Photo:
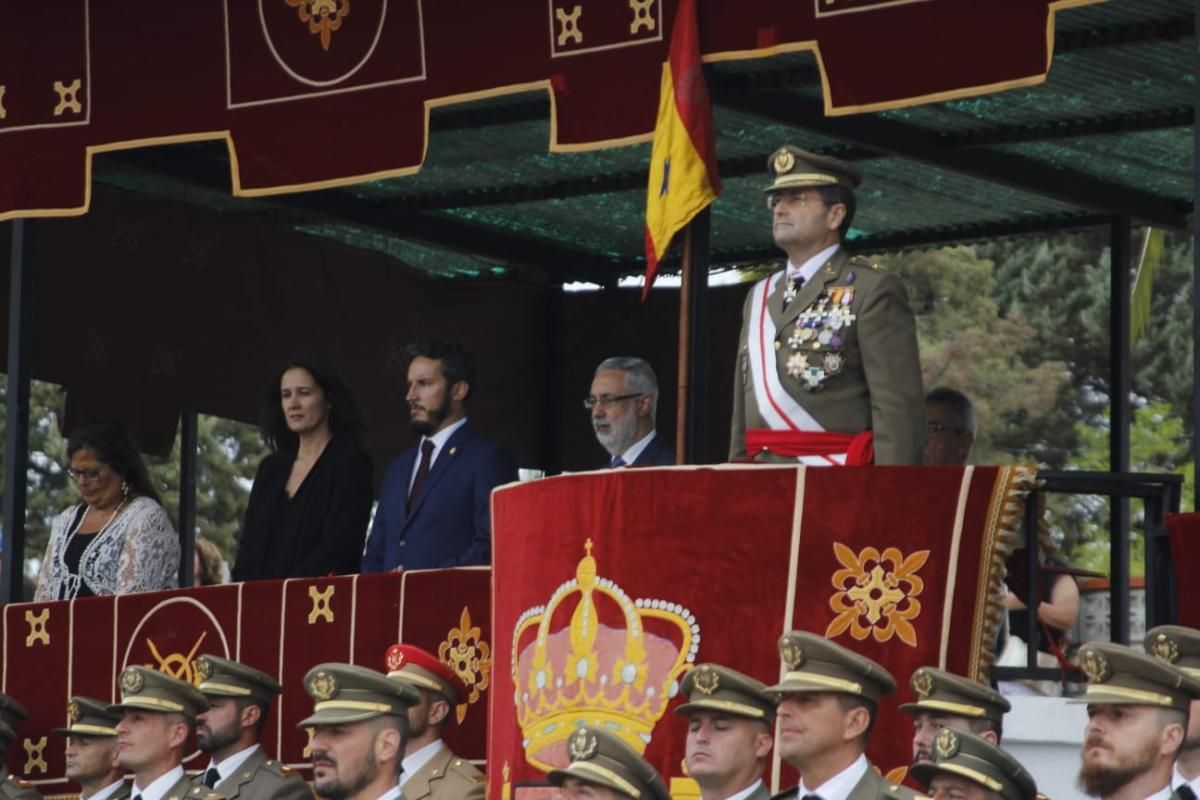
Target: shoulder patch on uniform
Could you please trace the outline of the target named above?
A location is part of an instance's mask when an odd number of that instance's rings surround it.
[[[283,777],[287,777],[298,774],[295,770],[274,759],[270,759],[261,763],[261,768],[269,773]]]
[[[484,782],[485,778],[484,774],[474,765],[469,761],[456,757],[448,763],[447,772],[454,772],[469,780],[473,783],[480,783]]]

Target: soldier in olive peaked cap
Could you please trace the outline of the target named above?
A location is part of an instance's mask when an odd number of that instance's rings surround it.
[[[469,691],[459,676],[431,653],[415,645],[395,644],[384,654],[389,678],[407,684],[416,690],[421,700],[410,708],[408,714],[410,733],[406,747],[400,784],[406,800],[483,800],[485,792],[485,777],[473,764],[457,756],[442,740],[443,733],[457,713],[458,705],[468,703]]]
[[[1011,756],[987,740],[968,732],[946,727],[936,736],[932,749],[932,760],[914,765],[910,771],[913,777],[927,787],[934,800],[956,797],[965,800],[1036,800],[1038,796],[1035,781],[1029,772]]]
[[[1115,797],[1149,797],[1160,792],[1169,792],[1174,760],[1185,739],[1189,705],[1200,696],[1200,681],[1168,663],[1137,650],[1116,644],[1100,642],[1086,644],[1079,650],[1078,661],[1089,679],[1084,697],[1067,702],[1086,703],[1089,719],[1085,732],[1079,783],[1086,793],[1104,800]]]
[[[118,681],[122,702],[108,707],[108,711],[122,715],[114,727],[118,736],[118,765],[134,775],[131,794],[144,800],[223,800],[222,796],[202,786],[195,786],[182,767],[185,747],[197,715],[207,708],[207,700],[193,685],[145,667],[129,666],[122,671]]]
[[[921,464],[926,436],[924,396],[914,316],[901,280],[867,259],[849,256],[843,244],[856,210],[855,190],[863,177],[854,165],[787,145],[776,150],[767,161],[771,182],[765,189],[775,244],[789,256],[786,267],[757,282],[746,296],[735,377],[729,458],[824,465],[835,463]]]
[[[815,794],[826,800],[876,800],[883,797],[910,800],[918,795],[908,788],[888,782],[870,763],[864,754],[881,697],[896,691],[896,682],[884,667],[819,635],[806,632],[791,632],[780,638],[778,645],[784,672],[781,682],[768,688],[781,699],[777,710],[780,756],[802,774],[800,785],[777,796],[784,800],[792,800]],[[815,735],[817,730],[833,735]]]
[[[1176,625],[1165,625],[1154,628],[1147,632],[1143,642],[1146,652],[1176,667],[1192,677],[1200,679],[1200,630]],[[1172,789],[1179,792],[1184,785],[1197,797],[1200,792],[1200,700],[1193,700],[1189,708],[1188,727],[1183,744],[1176,759],[1171,781]]]
[[[130,795],[130,788],[117,764],[118,743],[115,727],[120,720],[120,714],[108,710],[108,703],[76,695],[67,704],[67,727],[52,730],[55,734],[67,737],[65,756],[65,775],[80,785],[80,800],[126,800]]]
[[[770,793],[762,778],[773,743],[772,728],[775,718],[776,699],[761,682],[727,667],[715,664],[701,664],[689,671],[682,681],[681,690],[688,700],[674,710],[689,719],[685,751],[687,773],[700,787],[702,800],[725,800],[736,795],[744,795],[743,800],[768,800]]]
[[[279,684],[267,674],[241,663],[205,653],[196,660],[196,670],[201,679],[198,689],[208,699],[209,707],[197,718],[196,737],[198,748],[211,756],[209,764],[197,780],[207,788],[214,789],[230,800],[311,800],[312,794],[302,776],[266,754],[259,741],[268,716],[269,704],[281,691]]]
[[[350,664],[326,663],[313,668],[305,677],[305,688],[314,702],[314,713],[299,723],[299,727],[313,728],[311,742],[314,789],[319,796],[341,800],[399,800],[403,796],[399,784],[402,760],[409,733],[408,709],[419,702],[419,694],[409,685],[389,678],[378,672]]]
[[[581,784],[599,790],[591,793],[598,800],[671,800],[667,787],[658,772],[628,744],[616,735],[598,727],[581,726],[567,739],[567,753],[571,761],[566,767],[550,770],[546,776],[551,783],[562,788],[565,795],[572,799],[578,796]]]
[[[1009,701],[991,687],[970,679],[930,667],[921,667],[914,672],[910,679],[910,686],[917,697],[917,701],[899,706],[899,711],[914,717],[913,764],[932,761],[933,739],[943,727],[975,733],[993,744],[1000,744],[1003,718],[1011,708]]]

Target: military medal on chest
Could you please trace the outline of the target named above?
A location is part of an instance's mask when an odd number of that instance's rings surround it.
[[[855,287],[847,285],[827,289],[807,308],[800,312],[787,339],[788,346],[792,351],[784,365],[788,375],[802,384],[808,392],[822,391],[829,379],[841,372],[845,364],[843,349],[847,334],[857,318],[851,311]],[[785,301],[790,301],[785,292]]]

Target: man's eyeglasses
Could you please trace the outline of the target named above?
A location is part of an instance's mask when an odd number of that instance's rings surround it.
[[[953,432],[960,435],[965,432],[960,428],[933,421],[927,421],[927,435],[932,436],[938,435],[945,431]]]
[[[625,400],[640,397],[645,393],[632,393],[630,394],[615,396],[611,395],[589,396],[583,400],[583,406],[586,410],[590,411],[598,406],[603,409],[609,408],[617,403]]]
[[[66,473],[69,479],[76,482],[81,482],[90,483],[99,479],[102,474],[102,470],[97,468],[78,470],[67,468]]]

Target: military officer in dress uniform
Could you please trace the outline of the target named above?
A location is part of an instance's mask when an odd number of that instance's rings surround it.
[[[161,672],[138,666],[129,666],[119,676],[121,703],[107,707],[109,711],[120,714],[120,721],[114,726],[118,737],[118,765],[133,773],[134,778],[130,793],[134,800],[223,800],[222,796],[202,786],[195,786],[182,767],[185,747],[198,714],[207,707],[207,699],[191,684],[171,677]]]
[[[326,663],[313,668],[305,677],[305,688],[314,702],[314,713],[299,723],[298,728],[313,728],[311,741],[314,789],[319,796],[333,800],[398,800],[403,797],[398,781],[408,732],[408,709],[419,702],[419,695],[411,686],[388,678],[379,672],[348,664]]]
[[[428,797],[434,800],[483,800],[485,792],[485,776],[474,765],[454,754],[442,740],[442,735],[460,703],[466,702],[469,692],[461,679],[431,653],[413,645],[397,644],[389,648],[385,656],[389,678],[403,682],[416,690],[421,699],[408,711],[409,735],[402,764],[403,768],[400,784],[406,800],[421,800]]]
[[[115,726],[120,719],[120,715],[109,711],[107,703],[87,697],[77,696],[70,699],[67,706],[68,727],[55,729],[53,733],[67,737],[65,775],[80,785],[80,800],[128,800],[130,789],[117,762],[118,746]]]
[[[1150,654],[1177,667],[1193,678],[1200,678],[1200,630],[1174,625],[1165,625],[1149,630],[1144,639],[1145,650]],[[1200,795],[1200,700],[1193,700],[1189,707],[1188,725],[1183,744],[1177,756],[1172,776],[1171,786],[1183,800],[1196,800]]]
[[[0,721],[0,800],[41,800],[41,795],[30,783],[13,777],[10,773],[4,759],[4,753],[10,743],[17,739],[17,732],[7,723]]]
[[[1086,644],[1080,648],[1078,660],[1087,676],[1088,684],[1084,697],[1067,702],[1086,703],[1089,719],[1085,731],[1079,785],[1089,795],[1107,800],[1111,798],[1167,800],[1173,794],[1170,786],[1174,760],[1185,738],[1189,704],[1200,697],[1200,681],[1167,663],[1137,650],[1116,644],[1101,642]]]
[[[773,743],[772,729],[774,725],[776,700],[761,682],[727,667],[715,664],[701,664],[688,672],[680,687],[689,700],[674,710],[689,719],[685,753],[687,773],[700,787],[702,800],[768,800],[770,793],[762,778]]]
[[[777,708],[780,757],[802,774],[800,785],[778,795],[779,800],[798,800],[814,794],[825,800],[875,800],[880,797],[910,800],[918,795],[908,788],[886,781],[865,756],[867,741],[882,696],[896,691],[896,681],[882,666],[819,635],[806,632],[790,632],[779,639],[779,651],[786,671],[780,683],[768,689],[781,699]]]
[[[914,717],[913,764],[932,761],[934,739],[941,729],[946,727],[974,733],[993,744],[999,744],[1002,736],[1003,715],[1012,709],[1009,701],[991,687],[970,679],[930,667],[921,667],[910,677],[910,686],[917,697],[916,702],[900,705],[899,711]]]
[[[1035,800],[1039,797],[1034,779],[1026,769],[1011,756],[992,743],[971,733],[946,727],[936,735],[932,750],[933,758],[912,767],[911,772],[914,778],[925,785],[934,800],[948,800],[955,797],[964,800]]]
[[[730,458],[818,464],[871,463],[885,464],[921,464],[926,436],[924,396],[914,317],[902,281],[866,259],[849,256],[842,244],[856,210],[855,190],[862,175],[852,164],[784,145],[767,160],[772,182],[765,190],[776,244],[788,254],[787,267],[754,284],[745,301],[734,387]]]
[[[267,720],[270,703],[281,691],[279,684],[265,673],[237,662],[211,655],[202,655],[196,662],[196,669],[201,678],[198,688],[209,702],[209,708],[197,717],[196,736],[198,748],[212,758],[199,780],[208,788],[213,789],[230,800],[312,800],[312,793],[302,776],[268,756],[259,743],[261,732]]]
[[[566,767],[549,771],[546,776],[553,785],[560,787],[566,800],[670,800],[668,789],[660,775],[631,746],[614,734],[597,727],[583,726],[576,729],[567,742],[567,753],[571,761]]]

